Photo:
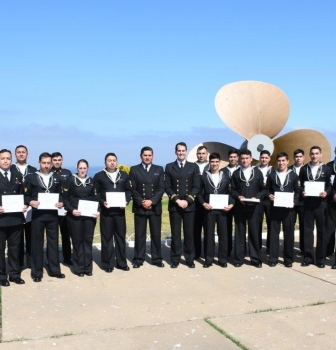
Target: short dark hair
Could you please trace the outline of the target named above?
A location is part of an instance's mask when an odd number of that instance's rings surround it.
[[[203,145],[202,145],[197,148],[197,152],[203,149],[206,149],[204,150],[208,151],[207,147]]]
[[[15,152],[16,152],[18,148],[25,148],[25,149],[28,154],[28,150],[26,146],[22,145],[18,145],[17,147],[16,145]]]
[[[265,154],[269,156],[270,158],[271,156],[271,155],[269,151],[268,150],[264,150],[260,152],[260,156],[264,155]]]
[[[252,154],[250,150],[246,148],[239,150],[239,154],[238,152],[239,157],[242,155],[247,155],[252,156]]]
[[[295,156],[300,153],[302,153],[303,156],[304,154],[304,150],[300,149],[296,149],[293,153],[294,157]]]
[[[230,156],[232,154],[237,154],[238,157],[238,150],[234,149],[230,149],[228,152],[228,156]]]
[[[153,149],[151,147],[147,146],[146,146],[142,148],[141,151],[140,155],[141,155],[146,151],[150,151],[153,155]]]
[[[39,162],[41,162],[42,158],[52,158],[52,155],[51,154],[47,152],[44,152],[40,154],[39,158]]]
[[[89,169],[89,165],[88,161],[84,159],[80,159],[77,163],[77,167],[78,169],[79,164],[82,162],[86,164]]]
[[[58,157],[59,157],[63,158],[62,154],[59,152],[54,152],[51,154],[51,158]]]
[[[322,154],[322,150],[321,147],[317,146],[313,146],[310,148],[310,152],[314,149],[318,149]]]
[[[209,157],[209,161],[211,161],[213,159],[217,159],[221,160],[221,157],[219,153],[215,152],[214,152],[210,154]]]
[[[106,162],[106,161],[109,156],[114,156],[118,161],[118,159],[115,153],[111,152],[110,152],[106,154],[104,162]]]
[[[286,157],[287,161],[288,159],[288,154],[285,152],[281,152],[277,154],[276,158],[279,159],[281,157]]]
[[[12,158],[12,154],[10,150],[6,149],[1,149],[0,152],[0,154],[8,152],[8,154],[9,152]]]
[[[179,145],[181,146],[184,146],[186,149],[187,151],[187,146],[185,142],[180,142],[175,145],[175,150],[176,152]]]

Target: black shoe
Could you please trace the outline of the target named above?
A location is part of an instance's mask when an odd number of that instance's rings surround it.
[[[140,263],[134,263],[133,266],[133,268],[139,268],[144,264]]]
[[[73,263],[72,259],[66,259],[65,261],[64,259],[64,264],[72,266],[73,264]]]
[[[323,263],[318,263],[315,265],[319,268],[325,268],[325,264]]]
[[[284,266],[288,268],[291,268],[292,267],[292,263],[285,263]]]
[[[159,267],[159,268],[163,268],[165,266],[164,263],[160,262],[156,263],[153,263],[153,265]]]
[[[242,263],[236,263],[235,262],[234,267],[238,267],[237,268],[242,266]]]
[[[204,263],[203,266],[203,268],[208,268],[212,266],[212,264],[210,263]]]
[[[270,267],[274,267],[278,264],[274,262],[270,262],[269,265]]]
[[[121,267],[116,267],[119,269],[125,271],[129,271],[130,270],[129,266],[125,265],[127,266]]]
[[[105,271],[107,273],[112,273],[113,272],[113,268],[106,268]]]
[[[171,263],[170,267],[173,268],[177,268],[179,265],[179,263]]]
[[[49,277],[53,277],[56,278],[61,279],[65,278],[65,275],[61,273],[57,274],[49,274]]]
[[[92,272],[85,272],[83,273],[87,276],[92,276],[93,275]]]
[[[257,268],[262,268],[262,263],[251,263],[251,265]]]
[[[25,281],[19,277],[13,278],[14,277],[9,277],[9,281],[12,282],[16,283],[17,284],[25,284]]]
[[[302,262],[301,265],[303,267],[307,267],[311,264],[308,262]]]
[[[187,264],[188,268],[195,268],[195,264],[192,262],[188,263]]]
[[[332,269],[336,269],[336,264],[335,264],[330,268]]]
[[[0,285],[4,287],[9,286],[10,286],[10,284],[8,280],[7,279],[3,279],[1,280],[0,281]]]
[[[34,277],[33,280],[33,282],[41,282],[42,278],[40,277]]]
[[[219,266],[223,268],[227,268],[227,263],[219,263]]]
[[[84,277],[84,273],[74,273],[79,277]]]

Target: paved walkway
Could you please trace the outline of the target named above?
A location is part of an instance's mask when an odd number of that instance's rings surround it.
[[[67,277],[63,280],[51,278],[45,273],[41,283],[32,282],[29,269],[21,273],[26,282],[25,286],[12,285],[2,289],[2,324],[3,328],[1,349],[144,349],[304,349],[335,349],[336,305],[336,271],[330,269],[334,258],[328,261],[325,270],[312,266],[304,268],[300,266],[301,257],[297,256],[297,261],[291,270],[280,264],[274,269],[265,264],[261,270],[247,264],[240,268],[234,268],[230,262],[227,269],[215,265],[208,269],[202,268],[202,262],[196,262],[196,269],[190,269],[183,264],[176,269],[169,268],[169,249],[164,246],[163,250],[166,267],[162,269],[150,265],[150,259],[139,269],[132,269],[128,272],[116,270],[110,275],[99,268],[99,251],[95,252],[94,276],[81,278],[71,273],[70,268],[62,265],[62,271]],[[128,259],[132,258],[134,248],[127,248]]]

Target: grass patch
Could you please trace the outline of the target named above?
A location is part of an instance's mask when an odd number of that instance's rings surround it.
[[[217,326],[217,325],[210,321],[209,317],[208,317],[203,320],[216,330],[239,347],[244,350],[249,350],[249,348],[247,347],[238,340],[229,334],[221,328]]]
[[[53,335],[49,338],[55,339],[58,339],[63,337],[75,335],[73,332],[67,332],[60,334]]]

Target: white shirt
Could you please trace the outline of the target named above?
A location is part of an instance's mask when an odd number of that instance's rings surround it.
[[[6,171],[2,169],[0,169],[0,171],[5,178],[5,174],[3,173],[7,172],[7,177],[10,182],[11,176],[11,174],[10,169],[6,170]]]
[[[200,172],[201,176],[204,172],[205,167],[208,165],[208,162],[202,162],[204,163],[197,162],[196,163],[198,166],[200,170]]]
[[[213,183],[215,186],[216,187],[218,186],[219,180],[219,173],[215,173],[217,174],[211,174],[211,178]]]
[[[252,171],[252,167],[245,168],[241,167],[241,169],[243,172],[246,180],[248,181],[250,179]]]

